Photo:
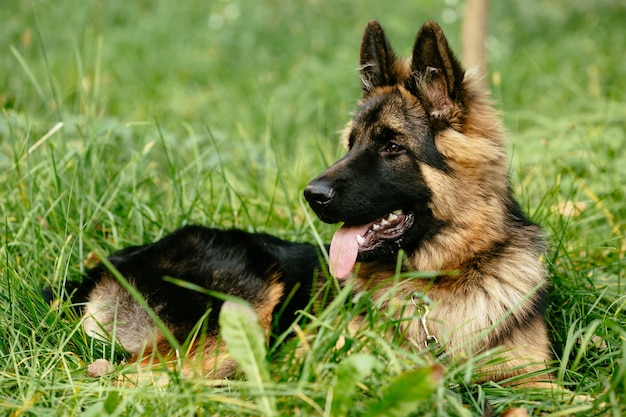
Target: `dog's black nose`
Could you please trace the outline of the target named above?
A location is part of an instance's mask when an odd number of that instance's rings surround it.
[[[335,191],[327,181],[314,180],[305,188],[304,193],[305,198],[311,206],[318,205],[324,205],[329,204],[333,197],[334,197]]]

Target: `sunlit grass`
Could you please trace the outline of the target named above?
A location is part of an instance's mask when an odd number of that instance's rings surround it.
[[[618,1],[558,1],[540,5],[522,1],[493,3],[488,44],[490,81],[508,130],[513,187],[522,205],[543,228],[551,244],[546,257],[553,283],[548,317],[556,360],[552,368],[558,384],[596,401],[581,401],[564,394],[517,390],[492,384],[471,385],[472,362],[479,359],[439,361],[420,349],[407,349],[382,336],[389,331],[388,318],[363,298],[350,298],[330,284],[327,290],[343,301],[307,320],[283,350],[269,346],[267,402],[258,402],[258,387],[240,371],[227,383],[171,377],[167,387],[117,385],[125,357],[108,344],[97,343],[83,335],[79,320],[64,302],[52,309],[40,299],[38,289],[47,286],[60,293],[65,281],[77,281],[96,255],[156,239],[182,225],[194,223],[267,232],[296,241],[329,241],[334,226],[320,224],[302,202],[301,191],[310,179],[341,155],[336,133],[344,125],[359,96],[357,65],[361,32],[369,18],[379,18],[399,53],[406,55],[423,20],[439,19],[457,50],[462,4],[453,2],[262,1],[162,2],[14,2],[3,6],[4,25],[0,25],[3,53],[0,63],[0,242],[0,410],[9,415],[269,415],[363,415],[396,394],[391,387],[407,373],[432,376],[431,361],[444,367],[442,379],[415,404],[415,415],[481,415],[486,398],[497,411],[518,406],[545,413],[620,416],[625,413],[626,355],[624,272],[626,201],[624,197],[626,125],[626,61],[618,48],[626,37],[626,8]],[[98,358],[114,358],[119,363],[114,374],[97,380],[87,377],[85,365]],[[369,312],[371,326],[351,335],[346,328],[350,318],[363,311]],[[340,389],[354,383],[355,390]]]

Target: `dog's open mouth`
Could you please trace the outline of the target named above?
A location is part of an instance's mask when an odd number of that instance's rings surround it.
[[[368,224],[357,226],[344,225],[333,236],[330,248],[330,273],[340,279],[347,277],[353,269],[359,255],[363,255],[390,243],[399,244],[405,233],[413,224],[414,217],[412,213],[407,213],[400,209],[392,212]]]

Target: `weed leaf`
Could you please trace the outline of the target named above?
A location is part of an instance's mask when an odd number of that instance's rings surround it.
[[[276,415],[276,405],[273,397],[268,397],[265,393],[265,384],[270,378],[266,360],[266,348],[265,335],[255,311],[247,304],[230,301],[225,301],[220,311],[219,320],[221,335],[227,346],[228,351],[245,373],[247,378],[260,394],[257,398],[258,404],[264,415]]]
[[[357,390],[357,385],[370,375],[374,369],[381,367],[381,363],[372,354],[356,354],[349,357],[340,363],[336,370],[336,379],[332,403],[332,415],[337,416],[345,415],[355,402],[355,394]]]
[[[422,368],[401,374],[393,380],[391,384],[384,392],[381,401],[370,406],[365,415],[367,417],[382,416],[395,417],[400,417],[414,414],[416,410],[422,402],[427,401],[434,392],[438,382],[443,378],[443,371],[441,367],[435,366]]]

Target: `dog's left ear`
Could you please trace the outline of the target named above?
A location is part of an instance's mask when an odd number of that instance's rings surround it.
[[[422,26],[416,38],[412,58],[412,76],[408,84],[409,90],[421,100],[431,115],[441,119],[446,119],[447,113],[455,107],[463,105],[463,88],[464,70],[450,48],[443,32],[439,25],[433,21],[429,21]]]

